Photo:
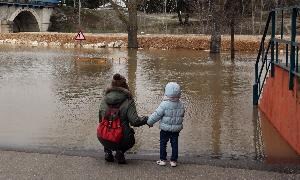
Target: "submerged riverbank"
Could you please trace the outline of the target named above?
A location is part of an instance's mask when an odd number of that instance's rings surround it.
[[[209,50],[210,42],[210,36],[206,35],[196,35],[192,34],[182,35],[147,34],[145,35],[139,35],[138,37],[139,47],[145,49],[184,49],[205,50]],[[71,48],[80,47],[79,42],[74,39],[77,34],[71,33],[2,33],[0,36],[0,44],[8,44],[29,46],[38,47],[60,47]],[[82,41],[82,48],[127,48],[127,34],[121,33],[116,34],[85,34],[86,41]],[[235,35],[235,51],[243,51],[256,52],[259,48],[261,36],[239,35]],[[230,51],[230,36],[224,35],[222,39],[221,47],[222,51]]]

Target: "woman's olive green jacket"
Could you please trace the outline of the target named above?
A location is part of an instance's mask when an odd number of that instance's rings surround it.
[[[138,127],[146,124],[147,122],[147,118],[145,117],[139,117],[136,110],[136,106],[131,94],[127,89],[119,87],[111,87],[106,90],[105,93],[104,97],[101,101],[99,112],[99,124],[105,115],[105,113],[109,107],[110,106],[119,107],[120,109],[120,118],[122,122],[124,128],[123,131],[123,137],[119,145],[116,148],[116,145],[106,142],[104,142],[99,139],[103,146],[109,149],[114,150],[122,150],[126,151],[127,150],[133,146],[135,142],[134,137],[134,131],[130,126]]]

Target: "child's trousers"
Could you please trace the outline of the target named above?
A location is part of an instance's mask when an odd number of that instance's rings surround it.
[[[166,147],[167,149],[167,144],[170,138],[170,141],[172,149],[171,161],[177,161],[178,157],[178,140],[179,132],[170,132],[161,130],[160,133],[160,159],[163,160],[167,160],[167,154]]]

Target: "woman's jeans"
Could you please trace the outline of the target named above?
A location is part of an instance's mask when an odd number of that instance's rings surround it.
[[[163,160],[167,160],[167,153],[166,149],[167,147],[167,143],[169,140],[170,138],[170,141],[172,149],[171,161],[177,161],[178,157],[178,140],[179,132],[170,132],[161,130],[160,133],[160,159]]]

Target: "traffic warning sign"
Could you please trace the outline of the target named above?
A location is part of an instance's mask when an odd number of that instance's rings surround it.
[[[83,31],[79,31],[75,38],[75,40],[81,40],[79,41],[83,40],[87,40],[86,39],[83,33],[81,32]]]

